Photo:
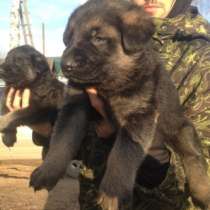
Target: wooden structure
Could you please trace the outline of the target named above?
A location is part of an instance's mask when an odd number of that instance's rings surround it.
[[[30,21],[29,17],[28,6],[28,0],[13,0],[12,2],[10,16],[10,49],[11,49],[20,45],[22,40],[23,44],[28,44],[32,46],[34,45],[33,40],[31,29]]]

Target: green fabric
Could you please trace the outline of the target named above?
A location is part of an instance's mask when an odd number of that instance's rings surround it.
[[[185,15],[181,15],[172,19],[156,20],[157,26],[157,32],[155,36],[157,49],[159,49],[159,51],[163,60],[166,70],[170,73],[171,77],[177,88],[180,96],[180,100],[185,110],[186,116],[190,118],[194,124],[204,145],[210,146],[210,96],[209,92],[210,88],[210,44],[207,40],[208,38],[210,42],[210,24],[201,16],[189,12]],[[191,40],[179,41],[175,39],[177,31],[181,31],[186,37],[191,34],[200,38]]]
[[[156,20],[157,31],[154,37],[156,46],[162,58],[165,68],[169,73],[178,90],[181,104],[182,104],[186,115],[193,123],[196,128],[203,145],[204,150],[208,163],[209,161],[210,131],[210,96],[209,92],[210,88],[210,25],[203,17],[198,14],[196,15],[192,9],[185,14],[172,19]],[[181,200],[180,200],[182,208],[177,209],[194,210],[198,210],[199,208],[194,206],[191,200],[188,196],[183,168],[178,157],[174,157],[175,163],[176,178],[178,181],[178,189],[183,189],[174,196],[168,192],[166,196],[171,200],[177,200],[181,195]],[[170,177],[165,183],[171,183],[172,177]],[[171,190],[176,189],[176,185],[172,185]],[[168,188],[163,185],[163,191]],[[170,209],[175,209],[172,204]],[[182,35],[177,36],[178,33]],[[160,189],[159,194],[162,193]],[[161,203],[158,204],[162,207]]]

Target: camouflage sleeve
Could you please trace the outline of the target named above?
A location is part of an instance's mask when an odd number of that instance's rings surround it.
[[[187,106],[186,115],[191,119],[194,124],[196,128],[200,138],[202,139],[202,143],[204,143],[204,145],[210,146],[210,45],[209,47],[205,47],[205,51],[203,51],[201,56],[199,62],[197,63],[196,70],[190,80],[194,83],[196,80],[197,86],[194,87],[194,92],[191,97],[192,99]]]

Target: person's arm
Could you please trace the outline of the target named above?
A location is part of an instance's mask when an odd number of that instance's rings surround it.
[[[96,129],[97,133],[99,137],[108,138],[114,131],[112,126],[109,122],[104,109],[104,105],[103,102],[98,96],[97,90],[94,88],[89,88],[85,90],[88,94],[91,104],[96,111],[100,113],[104,120],[100,122]],[[6,105],[10,112],[20,110],[26,108],[30,106],[30,96],[31,94],[30,89],[24,89],[23,91],[17,90],[19,89],[10,88],[6,98]],[[43,122],[35,125],[31,125],[30,128],[35,132],[45,137],[49,137],[52,132],[52,126],[51,124],[47,122]]]
[[[185,104],[187,108],[186,111],[186,115],[192,120],[193,124],[194,124],[199,136],[202,141],[202,144],[210,146],[210,47],[207,48],[203,53],[196,67],[196,71],[194,71],[186,87],[186,88],[190,89],[191,88],[196,88],[196,85],[192,86],[193,83],[196,82],[199,84],[194,94],[189,101]]]
[[[102,117],[104,119],[100,122],[99,123],[96,128],[97,135],[102,138],[107,138],[113,134],[114,132],[114,128],[110,122],[107,115],[105,111],[104,104],[103,102],[98,95],[98,94],[97,90],[94,87],[88,88],[87,87],[86,91],[89,97],[91,105]]]

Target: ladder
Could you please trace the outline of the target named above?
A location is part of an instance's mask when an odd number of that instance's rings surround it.
[[[20,45],[21,41],[21,37],[23,37],[23,40],[24,44],[28,44],[29,45],[34,46],[29,17],[28,6],[28,0],[13,0],[10,14],[10,49],[11,49]]]

